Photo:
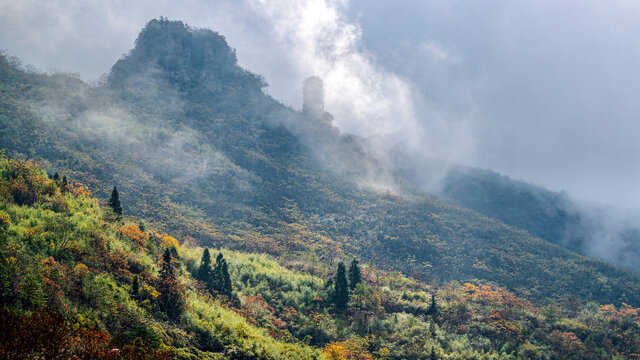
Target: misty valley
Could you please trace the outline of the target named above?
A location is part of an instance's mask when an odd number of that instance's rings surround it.
[[[393,359],[640,359],[640,222],[614,208],[577,200],[567,194],[430,154],[402,138],[353,134],[339,126],[344,112],[333,113],[330,80],[308,73],[298,85],[302,106],[295,108],[267,92],[266,78],[240,66],[234,44],[218,32],[162,17],[148,21],[129,50],[99,80],[89,81],[77,74],[58,71],[45,72],[26,66],[7,49],[0,56],[0,325],[0,359],[317,359],[340,360]],[[359,102],[345,96],[343,102]]]

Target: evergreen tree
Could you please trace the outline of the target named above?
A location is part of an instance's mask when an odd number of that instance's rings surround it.
[[[68,190],[68,181],[65,174],[64,176],[63,174],[61,185],[61,192],[64,193]]]
[[[144,222],[140,221],[138,225],[138,227],[142,232],[146,232],[146,228]]]
[[[349,289],[347,281],[346,272],[344,264],[341,261],[338,266],[334,283],[334,304],[338,310],[343,310],[347,308],[348,301],[349,295]]]
[[[60,178],[59,174],[57,173],[59,172],[55,172],[52,178],[52,179],[57,183]]]
[[[160,293],[158,300],[159,309],[164,312],[170,319],[178,319],[183,312],[186,306],[186,301],[183,295],[184,291],[184,286],[178,282],[176,273],[177,271],[177,262],[173,257],[170,250],[166,249],[163,255],[163,259],[157,289]]]
[[[227,297],[231,298],[233,290],[229,272],[228,269],[228,265],[225,259],[223,259],[220,268],[221,268],[220,272],[222,288],[222,294],[227,296]]]
[[[218,293],[226,296],[231,297],[233,289],[228,269],[228,265],[222,254],[223,253],[219,253],[216,259],[216,265],[213,271],[213,276],[211,276],[211,288]]]
[[[179,261],[180,257],[180,256],[176,247],[177,246],[171,246],[169,250],[174,260]]]
[[[359,267],[357,259],[356,260],[355,257],[351,263],[349,270],[349,285],[352,291],[361,281],[362,283],[361,272],[360,267]]]
[[[208,248],[205,248],[201,260],[201,264],[199,268],[196,277],[197,279],[206,283],[210,283],[210,278],[212,274],[211,261],[210,253]]]
[[[134,299],[137,299],[140,291],[140,288],[139,279],[138,275],[135,275],[132,280],[131,293]]]
[[[436,317],[438,312],[437,305],[435,297],[435,293],[434,295],[433,293],[430,306],[428,312],[429,310],[429,314],[431,314],[433,320],[435,323]]]
[[[436,355],[434,346],[432,346],[430,356],[430,360],[437,360],[437,355]]]
[[[116,186],[114,186],[109,200],[108,201],[107,205],[111,208],[116,215],[121,216],[122,216],[122,208],[121,203],[119,198],[119,194],[117,190]]]

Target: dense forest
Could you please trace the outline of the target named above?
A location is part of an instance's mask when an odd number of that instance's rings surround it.
[[[0,229],[3,235],[0,241],[0,316],[5,330],[0,336],[0,358],[20,358],[209,359],[427,359],[600,359],[635,358],[640,344],[640,309],[627,305],[602,305],[573,298],[567,306],[550,305],[541,308],[507,290],[480,282],[430,284],[379,269],[373,261],[361,265],[356,258],[344,257],[344,262],[324,263],[311,256],[294,260],[277,259],[272,256],[194,246],[117,213],[122,200],[117,194],[103,207],[85,186],[56,173],[51,179],[36,162],[25,162],[1,156],[0,163]]]
[[[150,21],[139,35],[134,48],[114,65],[103,81],[90,85],[72,74],[43,74],[23,68],[17,59],[0,55],[0,148],[5,149],[0,163],[0,292],[2,321],[12,330],[0,335],[0,358],[77,358],[388,359],[615,359],[640,357],[640,276],[633,271],[580,255],[581,246],[563,243],[559,238],[568,225],[579,225],[579,215],[564,210],[562,195],[535,189],[486,172],[452,172],[443,191],[443,201],[421,189],[406,169],[395,168],[371,154],[367,141],[338,131],[327,112],[318,117],[287,107],[264,93],[265,79],[238,66],[235,53],[220,34],[162,18]]]

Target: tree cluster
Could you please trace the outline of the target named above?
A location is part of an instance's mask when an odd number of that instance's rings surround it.
[[[205,247],[201,260],[201,264],[197,271],[196,276],[197,279],[205,283],[209,291],[231,298],[233,293],[233,287],[229,273],[227,262],[222,253],[220,252],[216,258],[215,264],[212,267],[212,262],[209,249]]]

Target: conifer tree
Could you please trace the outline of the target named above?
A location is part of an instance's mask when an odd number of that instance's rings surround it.
[[[354,258],[352,262],[351,263],[349,270],[349,285],[352,291],[362,280],[360,267],[359,267],[357,259]]]
[[[225,259],[222,260],[222,261],[220,273],[221,274],[222,294],[227,296],[231,299],[233,289],[232,288],[232,283],[230,277],[230,275],[228,269],[228,265]]]
[[[138,225],[138,227],[142,232],[146,232],[146,227],[143,221],[140,221]]]
[[[201,264],[196,275],[197,279],[206,283],[210,283],[210,278],[212,274],[211,261],[210,253],[208,248],[205,248],[201,260]]]
[[[68,190],[68,181],[65,174],[64,176],[63,174],[61,185],[61,192],[64,193]]]
[[[436,355],[434,346],[433,345],[431,351],[430,356],[430,360],[437,360],[437,356]]]
[[[346,272],[344,264],[340,262],[337,269],[334,285],[334,304],[338,310],[343,310],[347,308],[349,293],[349,289],[347,281]]]
[[[55,172],[52,178],[55,182],[58,182],[59,178],[60,180],[59,173],[57,172]]]
[[[434,322],[435,322],[438,310],[437,307],[436,299],[435,298],[435,294],[433,294],[432,297],[430,306],[428,310],[431,315]]]
[[[226,296],[231,297],[233,288],[228,269],[228,264],[224,258],[222,253],[219,253],[216,259],[216,265],[213,271],[213,276],[211,276],[211,288],[215,291],[222,295]]]
[[[163,255],[163,259],[157,289],[160,293],[158,300],[159,309],[164,312],[169,318],[174,320],[179,318],[186,306],[186,301],[183,295],[184,288],[179,282],[176,275],[177,269],[177,262],[171,253],[170,249],[166,249]]]
[[[133,298],[137,299],[140,291],[139,289],[140,289],[139,279],[138,275],[135,275],[132,280],[131,293],[133,297]]]
[[[121,203],[119,198],[119,194],[117,190],[116,186],[114,186],[109,200],[108,200],[107,204],[113,211],[116,215],[121,216],[122,216],[122,208]]]

